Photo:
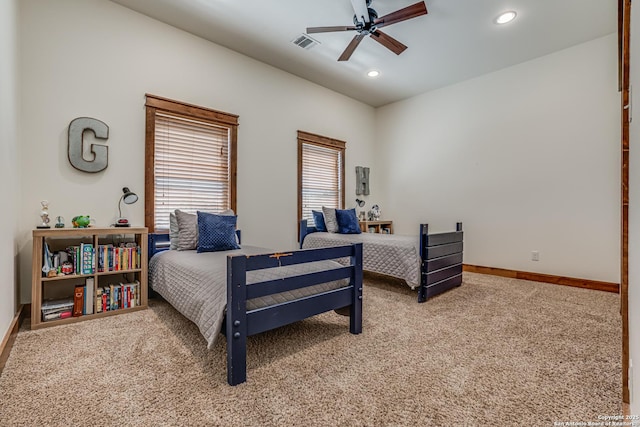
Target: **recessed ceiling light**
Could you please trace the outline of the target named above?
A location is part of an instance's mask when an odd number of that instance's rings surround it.
[[[498,24],[505,24],[509,22],[510,22],[516,18],[517,14],[515,11],[508,11],[501,14],[495,19],[495,23]]]
[[[368,78],[369,77],[374,78],[379,76],[380,72],[376,70],[372,70],[367,73]]]

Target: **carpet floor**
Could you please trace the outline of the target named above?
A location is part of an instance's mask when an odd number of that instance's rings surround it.
[[[621,414],[621,324],[617,294],[469,273],[465,273],[462,286],[418,305],[415,291],[376,276],[365,278],[363,334],[350,335],[347,318],[331,312],[249,338],[247,382],[232,388],[226,384],[226,344],[222,335],[210,352],[196,327],[162,300],[152,300],[148,310],[34,331],[21,329],[0,379],[0,426],[483,426],[552,426],[570,422],[597,422],[601,416]]]

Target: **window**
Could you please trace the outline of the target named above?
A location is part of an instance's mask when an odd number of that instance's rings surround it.
[[[236,153],[238,116],[146,94],[146,153],[145,184],[145,223],[151,233],[169,229],[169,214],[176,209],[194,213],[198,210],[214,212],[230,209],[236,210]]]
[[[322,206],[342,209],[344,205],[344,159],[346,142],[308,133],[298,130],[298,219],[308,219],[310,225],[314,225],[311,210],[321,210]]]

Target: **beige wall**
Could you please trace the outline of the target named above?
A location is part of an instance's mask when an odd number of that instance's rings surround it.
[[[239,115],[238,158],[238,220],[245,243],[278,249],[294,249],[297,238],[297,129],[303,130],[347,141],[346,169],[347,205],[355,206],[355,165],[373,165],[374,112],[373,108],[144,16],[106,0],[57,0],[53,2],[22,0],[20,4],[22,98],[21,149],[24,159],[20,169],[24,196],[18,212],[20,216],[20,259],[23,301],[30,301],[30,231],[38,223],[39,200],[49,199],[52,219],[61,214],[68,222],[74,215],[85,214],[95,218],[98,225],[108,225],[114,221],[122,186],[127,186],[142,197],[138,203],[126,206],[126,212],[133,224],[144,224],[144,94],[149,93],[208,107]],[[109,126],[109,167],[101,173],[89,174],[76,171],[67,160],[67,130],[70,121],[79,116],[98,118]]]
[[[0,198],[2,205],[0,212],[0,222],[2,229],[0,236],[0,342],[8,329],[17,308],[17,271],[16,267],[17,247],[16,239],[18,234],[17,223],[19,200],[18,192],[19,186],[17,147],[18,149],[18,65],[17,48],[18,44],[17,33],[17,0],[7,0],[0,2],[0,180],[3,184],[0,188]]]
[[[620,161],[619,99],[617,73],[617,37],[613,34],[562,51],[378,109],[376,129],[380,170],[374,172],[384,185],[380,202],[384,216],[397,222],[396,233],[416,233],[419,222],[427,222],[437,230],[452,230],[456,221],[462,221],[465,234],[464,263],[619,283]],[[531,261],[531,251],[539,251],[539,261]]]

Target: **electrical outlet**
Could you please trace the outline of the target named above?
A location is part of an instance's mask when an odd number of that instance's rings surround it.
[[[537,251],[532,251],[531,254],[531,260],[534,261],[539,261],[539,252]]]

